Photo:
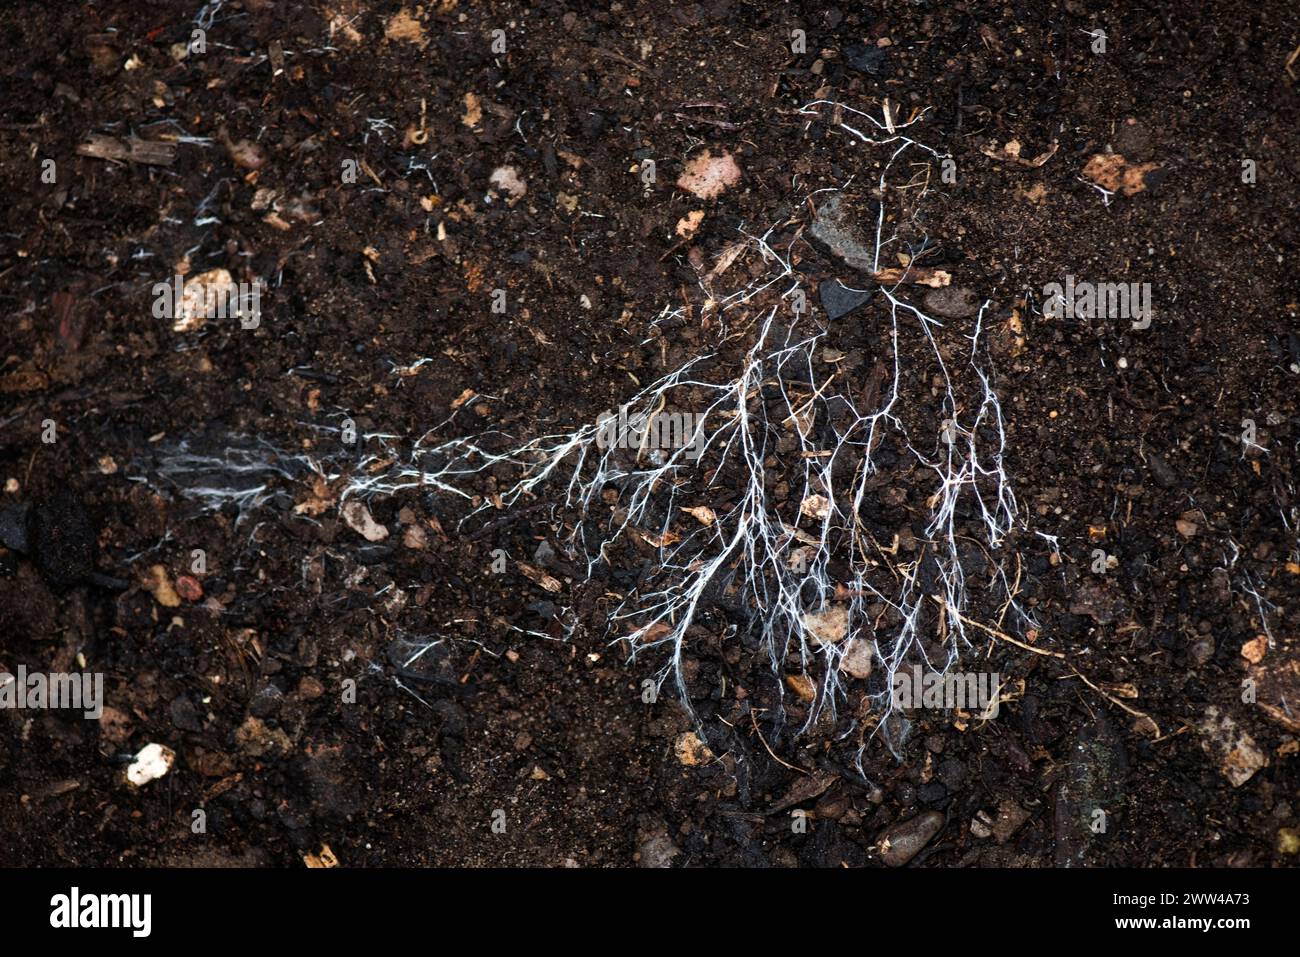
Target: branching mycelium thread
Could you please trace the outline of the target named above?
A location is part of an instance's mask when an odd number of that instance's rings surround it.
[[[856,388],[815,361],[829,334],[798,309],[807,296],[790,260],[796,236],[782,254],[772,247],[775,228],[762,235],[745,235],[731,254],[758,254],[769,268],[737,292],[714,297],[718,269],[701,280],[703,314],[717,320],[720,339],[747,342],[737,358],[735,348],[697,356],[629,398],[613,420],[641,424],[630,440],[610,442],[609,418],[511,445],[498,432],[434,443],[426,433],[400,463],[370,475],[366,465],[394,456],[389,447],[360,464],[343,495],[368,498],[422,488],[471,499],[465,480],[506,465],[521,476],[492,503],[483,502],[464,521],[495,505],[508,510],[526,500],[548,500],[572,522],[566,545],[590,577],[615,559],[614,547],[633,536],[656,549],[656,557],[611,614],[615,642],[633,659],[658,652],[658,684],[671,679],[689,710],[684,664],[691,638],[729,626],[716,612],[721,604],[757,638],[775,673],[798,669],[819,676],[804,728],[841,710],[847,695],[868,696],[891,744],[907,729],[889,694],[895,672],[916,663],[942,673],[953,667],[968,646],[970,544],[984,555],[981,584],[1022,624],[1030,622],[1015,600],[1004,542],[1017,524],[1017,504],[1003,463],[1006,435],[1000,402],[980,362],[985,304],[958,346],[946,325],[900,297],[901,282],[878,287],[889,317],[883,357],[868,388]],[[895,536],[886,548],[864,520],[869,498],[882,485],[882,444],[887,438],[933,481],[918,557],[904,562]],[[837,124],[862,145],[890,150],[879,178],[880,211],[875,226],[875,263],[901,240],[887,231],[886,207],[902,192],[888,178],[905,157],[941,158],[901,132],[921,117],[897,124],[825,100],[802,107],[802,116],[852,115],[871,135],[841,121]],[[652,442],[657,421],[677,408],[692,408],[689,433],[675,443]],[[901,343],[929,350],[923,376],[908,371]],[[866,679],[861,645],[880,666]]]

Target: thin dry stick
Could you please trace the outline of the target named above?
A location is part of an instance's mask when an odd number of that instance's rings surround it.
[[[1063,659],[1067,656],[1062,653],[1035,648],[991,627],[984,625],[948,608],[942,597],[931,595],[932,599],[965,623],[977,628],[994,637],[1036,654]],[[1159,737],[1161,733],[1158,723],[1149,715],[1128,706],[1102,689],[1077,670],[1073,668],[1073,674],[1065,677],[1077,677],[1093,690],[1132,716],[1146,719],[1151,721]]]
[[[789,763],[780,758],[768,745],[762,734],[757,723],[754,711],[750,711],[751,722],[760,741],[771,757],[776,761],[783,766],[809,776],[811,772]]]
[[[1017,565],[1015,580],[1006,601],[1001,608],[998,620],[998,626],[1000,629],[1003,625],[1007,611],[1019,593],[1019,588],[1022,570],[1022,563],[1018,551],[1015,555]]]
[[[1159,726],[1149,715],[1132,708],[1128,706],[1099,687],[1076,669],[1073,675],[1081,680],[1089,687],[1126,712],[1135,717],[1144,718],[1151,721],[1156,730],[1158,739],[1161,733]]]
[[[949,612],[953,614],[964,623],[977,628],[994,637],[1038,655],[1063,659],[1067,657],[1062,653],[1049,651],[1033,647],[1014,638],[1001,631],[973,620],[949,608]],[[932,594],[931,598],[942,606],[947,608],[947,604],[943,598]]]

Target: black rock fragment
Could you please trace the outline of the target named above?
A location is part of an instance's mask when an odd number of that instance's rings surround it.
[[[829,320],[836,320],[851,313],[869,300],[871,296],[870,290],[857,290],[847,287],[837,279],[829,279],[820,283],[818,291],[821,304]]]

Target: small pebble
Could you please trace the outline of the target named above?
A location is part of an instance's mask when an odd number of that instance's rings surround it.
[[[891,826],[881,836],[878,845],[883,862],[890,867],[900,867],[912,860],[940,831],[944,822],[944,815],[937,811],[930,811]]]

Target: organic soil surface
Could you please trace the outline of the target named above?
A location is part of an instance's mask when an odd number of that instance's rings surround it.
[[[0,865],[1061,866],[1289,866],[1300,850],[1300,585],[1298,192],[1300,7],[1288,0],[1241,3],[566,3],[107,0],[76,4],[17,1],[1,10],[0,184],[6,197],[0,244],[0,672],[102,674],[104,712],[0,708]],[[712,445],[698,463],[642,485],[650,505],[638,513],[634,473],[662,451],[631,447],[576,506],[566,469],[517,491],[539,464],[510,450],[580,428],[694,361],[671,400],[702,412],[713,384],[742,380],[722,424],[766,437],[751,457]],[[772,639],[782,614],[744,574],[746,540],[725,549],[691,616],[644,617],[656,594],[701,573],[676,547],[720,529],[768,527],[750,505],[758,493],[788,531],[771,582],[834,540],[797,594],[822,640]],[[998,706],[892,707],[887,677],[953,652],[955,669],[997,677]],[[158,284],[196,290],[229,283],[260,300],[257,315],[160,308]],[[1059,309],[1051,285],[1135,284],[1127,308]],[[991,450],[947,498],[939,461],[966,442]],[[149,743],[175,754],[164,775],[137,785],[126,774]],[[760,343],[798,358],[744,376]],[[851,431],[893,398],[875,436]]]

